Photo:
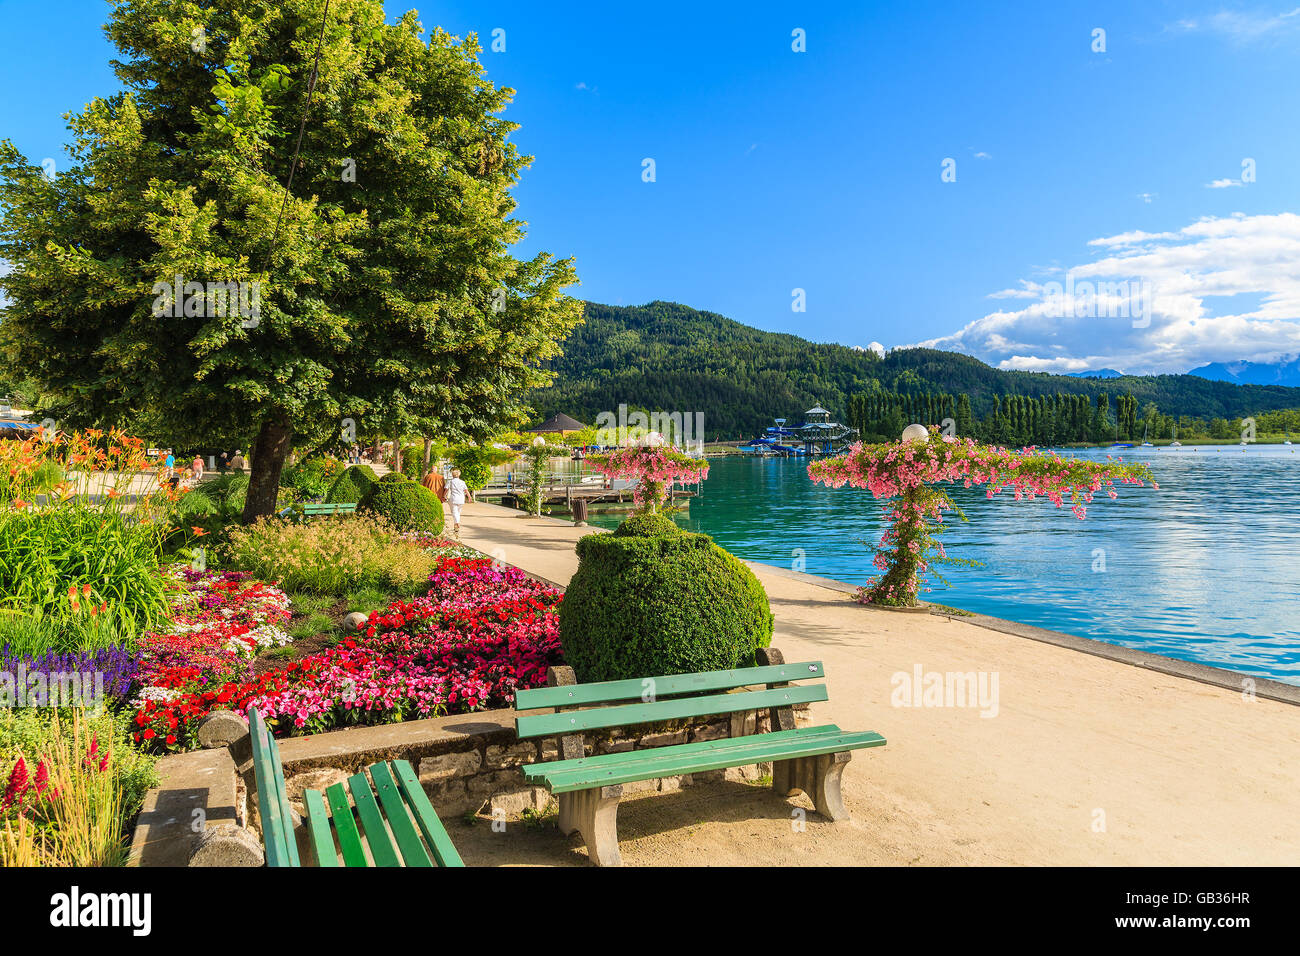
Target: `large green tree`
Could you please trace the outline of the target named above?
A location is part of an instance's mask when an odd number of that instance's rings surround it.
[[[13,265],[0,283],[9,300],[0,322],[0,347],[72,413],[103,424],[147,415],[177,436],[197,443],[255,433],[246,521],[273,510],[282,465],[292,443],[318,444],[344,432],[346,418],[386,435],[434,430],[449,441],[481,441],[522,417],[522,393],[550,381],[542,366],[582,316],[581,304],[562,291],[577,281],[572,262],[541,253],[523,262],[508,253],[524,233],[509,192],[529,160],[507,139],[516,126],[499,116],[514,92],[486,80],[473,35],[462,42],[435,28],[426,39],[413,11],[390,24],[377,1],[327,0],[125,0],[114,5],[106,31],[122,57],[112,63],[123,88],[70,116],[72,164],[49,178],[6,141],[0,144],[0,256]],[[222,289],[244,293],[226,305]]]

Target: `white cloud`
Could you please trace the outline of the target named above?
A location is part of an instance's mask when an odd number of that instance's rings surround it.
[[[885,347],[881,343],[874,341],[868,344],[867,349],[875,353],[880,357],[884,357],[885,353]]]
[[[992,159],[991,155],[988,153],[983,151],[979,151],[974,154],[974,158],[979,159]]]
[[[1178,28],[1188,32],[1203,31],[1220,35],[1240,44],[1254,41],[1288,32],[1300,27],[1300,7],[1288,11],[1275,14],[1224,10],[1200,19],[1185,19],[1178,22]]]
[[[1214,361],[1272,361],[1300,350],[1300,214],[1246,216],[1238,212],[1228,217],[1205,217],[1175,232],[1149,233],[1135,231],[1094,239],[1087,243],[1102,257],[1055,273],[1049,281],[1020,280],[1019,287],[992,293],[991,298],[1022,300],[1016,307],[991,312],[954,333],[918,344],[970,353],[1003,368],[1072,371],[1109,366],[1137,373],[1178,373]]]
[[[1240,186],[1244,185],[1241,181],[1228,178],[1211,181],[1213,182],[1206,184],[1206,188],[1219,189]]]

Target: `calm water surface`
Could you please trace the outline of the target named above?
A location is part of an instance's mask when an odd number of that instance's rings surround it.
[[[1161,490],[1120,485],[1118,501],[1099,493],[1084,522],[1042,500],[1015,502],[1008,493],[990,501],[978,489],[952,491],[970,522],[953,521],[944,541],[950,556],[981,560],[983,567],[944,569],[951,586],[937,585],[925,598],[973,611],[1165,655],[1300,684],[1300,457],[1293,446],[1189,446],[1178,449],[1136,448],[1109,452],[1149,463]],[[866,490],[815,486],[806,475],[807,459],[712,458],[702,496],[675,517],[681,525],[706,533],[740,557],[860,584],[872,574],[870,549],[883,530],[880,503]],[[593,515],[593,524],[616,527],[620,514]],[[1066,452],[1104,460],[1107,450]]]

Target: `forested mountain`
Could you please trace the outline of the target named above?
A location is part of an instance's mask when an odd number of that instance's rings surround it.
[[[878,400],[886,395],[910,396],[927,409],[923,396],[951,396],[967,395],[974,424],[1008,411],[1005,396],[1051,397],[1054,406],[1067,404],[1070,396],[1085,397],[1095,409],[1102,395],[1111,396],[1108,407],[1118,407],[1118,396],[1133,396],[1138,427],[1151,413],[1230,421],[1272,409],[1300,408],[1300,388],[1230,384],[1187,375],[1135,376],[1101,379],[997,370],[967,355],[930,349],[895,349],[882,358],[873,353],[840,345],[813,343],[796,336],[758,330],[715,313],[699,311],[680,304],[656,301],[643,306],[619,307],[587,302],[584,321],[563,345],[564,354],[549,364],[558,374],[554,385],[528,396],[538,421],[560,411],[593,425],[599,412],[616,412],[620,403],[649,410],[703,414],[708,440],[750,438],[779,417],[801,422],[804,411],[820,403],[842,422],[850,418],[850,398],[858,396],[853,415],[860,420],[867,408],[889,409],[891,403]]]

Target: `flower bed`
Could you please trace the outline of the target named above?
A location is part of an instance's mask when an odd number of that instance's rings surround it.
[[[139,692],[134,702],[137,708],[166,703],[245,677],[253,660],[260,651],[290,643],[289,635],[279,626],[291,617],[289,597],[280,589],[254,580],[247,573],[200,571],[182,565],[167,572],[181,587],[172,598],[173,620],[166,633],[148,633],[140,642],[142,661],[138,676]],[[159,733],[168,745],[177,744],[176,725],[167,719],[166,726],[146,728],[137,738],[146,743]]]
[[[251,676],[246,665],[258,648],[279,644],[277,624],[289,615],[277,589],[225,574],[217,582],[199,572],[182,572],[203,594],[203,609],[190,630],[157,638],[145,653],[144,682],[135,719],[135,740],[144,747],[168,751],[193,748],[198,721],[214,708],[227,707],[243,712],[255,704],[275,729],[290,733],[314,733],[349,725],[384,723],[511,705],[516,688],[543,684],[547,666],[560,660],[556,607],[562,594],[512,568],[494,569],[488,559],[439,558],[426,595],[372,613],[365,629],[330,649]]]

